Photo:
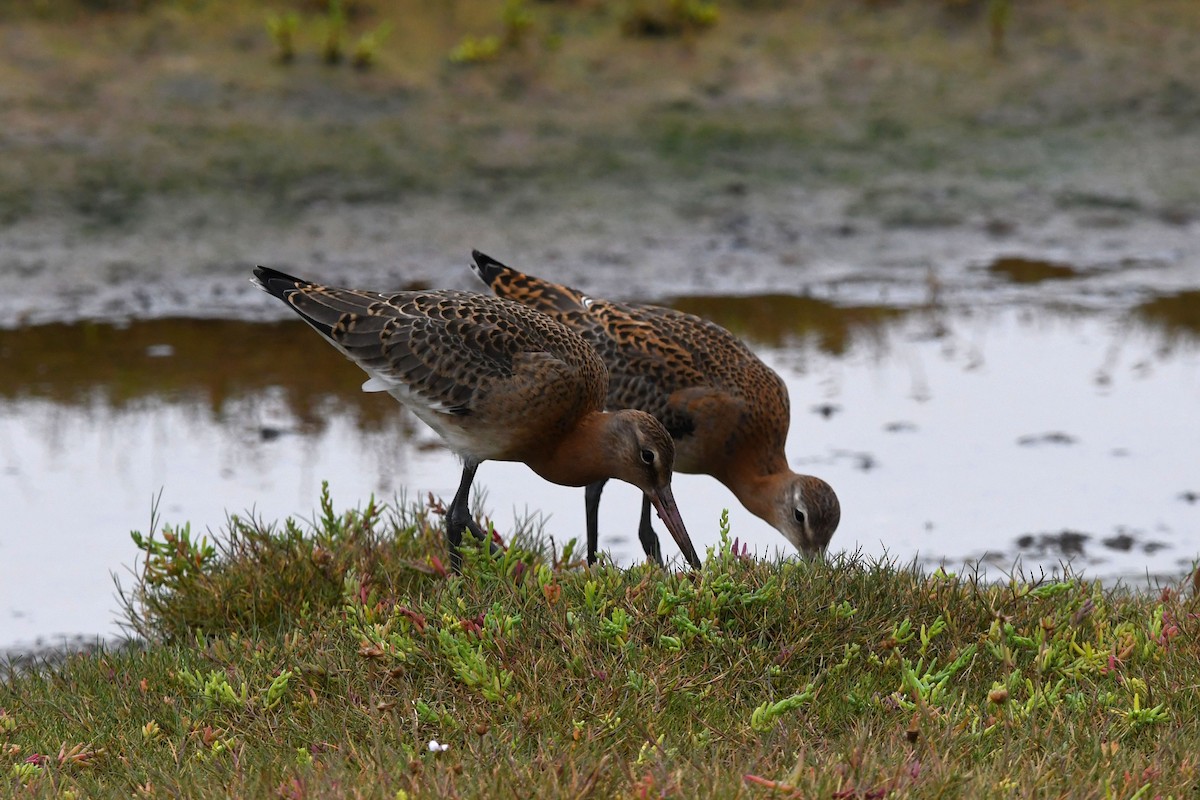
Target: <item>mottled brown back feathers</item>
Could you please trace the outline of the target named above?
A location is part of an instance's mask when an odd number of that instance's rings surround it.
[[[433,412],[462,416],[485,412],[498,424],[527,418],[532,410],[540,413],[546,430],[568,429],[583,413],[603,409],[607,372],[603,362],[579,335],[551,319],[517,303],[483,294],[450,290],[402,292],[387,294],[323,286],[261,267],[254,272],[262,287],[291,306],[300,316],[375,379],[411,393]]]
[[[783,455],[790,419],[790,407],[786,387],[781,378],[729,331],[702,318],[664,307],[592,299],[578,291],[524,274],[477,253],[475,270],[498,296],[513,299],[552,317],[581,334],[599,353],[609,369],[607,408],[639,408],[656,416],[677,440],[677,470],[710,472],[695,462],[738,457],[744,453],[761,462],[754,465],[763,475],[787,467]],[[689,442],[700,424],[721,429],[706,431],[702,442]],[[711,409],[721,406],[717,413],[701,417],[694,412],[698,402]]]

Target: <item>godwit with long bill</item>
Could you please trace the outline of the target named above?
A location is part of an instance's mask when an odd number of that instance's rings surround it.
[[[790,420],[789,396],[783,380],[727,329],[693,315],[658,306],[593,299],[574,289],[525,274],[473,250],[474,270],[496,295],[517,301],[557,320],[579,333],[601,356],[609,371],[607,408],[637,408],[655,415],[675,440],[677,472],[711,475],[730,489],[744,507],[774,527],[806,557],[822,556],[840,521],[840,504],[832,488],[818,477],[792,472],[784,455]],[[595,559],[598,536],[598,510],[605,479],[587,485],[586,502],[589,563]],[[661,561],[659,542],[644,503],[638,536],[648,557]]]

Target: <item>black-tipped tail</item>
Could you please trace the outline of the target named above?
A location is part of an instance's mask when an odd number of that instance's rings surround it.
[[[518,302],[556,318],[563,313],[575,313],[586,309],[589,305],[582,294],[575,290],[523,273],[496,260],[477,250],[473,250],[473,270],[495,295]]]
[[[287,295],[299,288],[311,285],[310,282],[268,267],[259,266],[254,269],[254,277],[252,282],[268,293],[286,302]]]
[[[510,271],[509,267],[481,252],[473,249],[472,254],[473,262],[472,269],[488,287],[494,286],[494,282],[501,276]]]

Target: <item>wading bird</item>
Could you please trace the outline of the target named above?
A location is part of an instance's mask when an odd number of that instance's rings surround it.
[[[728,330],[699,317],[663,307],[592,299],[579,291],[522,273],[473,250],[473,270],[498,296],[521,302],[567,325],[592,344],[609,369],[607,407],[644,409],[662,422],[676,442],[676,472],[712,475],[729,488],[747,509],[774,527],[806,557],[822,556],[840,521],[840,504],[832,488],[820,478],[791,471],[784,452],[790,421],[790,406],[785,382]],[[598,510],[604,479],[588,484],[585,495],[589,562],[594,561],[598,537]],[[651,524],[648,505],[644,505],[638,535],[648,557],[662,561],[658,538]]]
[[[616,478],[637,486],[655,507],[691,567],[701,566],[673,498],[671,479],[675,450],[669,433],[651,414],[637,410],[604,411],[608,372],[593,348],[571,329],[521,304],[484,294],[449,290],[382,293],[324,286],[263,267],[256,268],[254,283],[287,304],[322,336],[368,374],[363,390],[388,392],[434,429],[463,460],[461,483],[445,517],[452,568],[461,570],[460,544],[464,528],[483,542],[486,534],[469,514],[469,491],[479,464],[485,460],[522,461],[547,481],[570,486],[584,486]]]

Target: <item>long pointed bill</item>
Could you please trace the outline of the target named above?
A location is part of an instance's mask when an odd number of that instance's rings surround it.
[[[648,495],[656,510],[659,517],[664,523],[672,535],[684,557],[692,568],[701,569],[701,562],[696,553],[675,502],[671,488],[668,484]]]

